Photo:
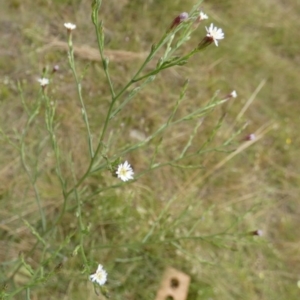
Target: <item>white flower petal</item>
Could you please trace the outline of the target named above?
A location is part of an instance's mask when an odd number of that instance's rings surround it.
[[[117,177],[121,179],[123,181],[127,181],[131,179],[133,179],[134,172],[132,168],[128,162],[129,161],[125,161],[124,163],[119,165],[117,171],[116,170]]]
[[[213,23],[212,22],[209,28],[205,27],[207,32],[207,37],[208,37],[213,40],[216,45],[217,47],[218,45],[218,40],[223,39],[224,39],[224,33],[223,33],[221,28],[214,27]]]
[[[102,265],[100,264],[99,263],[96,273],[89,276],[89,279],[93,282],[95,282],[100,285],[104,285],[106,283],[107,279],[107,272],[104,270]]]
[[[230,94],[231,97],[236,98],[237,96],[237,94],[235,90],[233,90]]]
[[[71,23],[64,23],[64,26],[69,30],[74,30],[76,27],[76,25]]]
[[[208,17],[205,13],[204,14],[201,10],[199,14],[199,18],[200,22],[202,20],[208,19]]]
[[[49,84],[49,79],[45,78],[40,78],[36,81],[38,81],[42,87],[44,87]]]

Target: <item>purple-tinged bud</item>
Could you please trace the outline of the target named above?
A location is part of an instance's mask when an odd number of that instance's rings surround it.
[[[245,137],[245,141],[252,141],[256,139],[256,135],[253,133],[251,134],[250,134]]]
[[[250,235],[257,236],[263,236],[263,231],[261,230],[257,230],[249,232]]]
[[[171,30],[176,27],[182,22],[188,19],[189,16],[187,12],[183,12],[177,16],[173,21],[171,25],[169,30]]]
[[[54,73],[58,71],[59,71],[59,65],[55,65],[54,67],[53,65],[52,73]]]

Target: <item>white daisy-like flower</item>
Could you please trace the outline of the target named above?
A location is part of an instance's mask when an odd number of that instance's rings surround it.
[[[42,87],[44,87],[48,85],[49,83],[49,79],[45,78],[40,78],[36,81],[38,81]]]
[[[64,25],[67,29],[71,31],[75,29],[76,27],[76,25],[71,23],[64,23]]]
[[[236,98],[237,96],[237,94],[235,90],[231,92],[230,95],[231,97]]]
[[[207,37],[212,40],[215,44],[217,47],[218,45],[218,40],[223,39],[224,39],[224,33],[223,33],[221,28],[214,27],[213,23],[212,23],[209,28],[205,27],[207,32]]]
[[[204,13],[201,11],[200,10],[199,17],[199,21],[203,20],[208,19],[208,16]]]
[[[104,270],[102,265],[100,264],[99,264],[95,274],[90,275],[89,278],[91,281],[95,283],[95,282],[101,286],[105,284],[107,280],[107,272]]]
[[[128,162],[126,160],[124,163],[119,165],[117,171],[116,170],[117,177],[121,179],[123,181],[127,181],[131,179],[133,179],[134,172],[132,168]]]

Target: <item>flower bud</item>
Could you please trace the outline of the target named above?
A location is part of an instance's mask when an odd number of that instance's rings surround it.
[[[250,134],[245,137],[245,141],[252,141],[256,139],[256,135],[253,133],[251,134]]]
[[[188,19],[189,16],[187,12],[183,12],[177,16],[173,21],[171,25],[169,30],[173,30],[172,29],[177,27],[179,24],[187,19]]]
[[[263,231],[261,230],[257,230],[249,232],[250,235],[257,236],[262,236],[263,235]]]
[[[55,65],[54,67],[53,65],[52,73],[54,73],[58,71],[59,71],[59,65]]]

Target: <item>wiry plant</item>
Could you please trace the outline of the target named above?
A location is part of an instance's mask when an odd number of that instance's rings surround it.
[[[158,41],[152,45],[146,58],[128,82],[121,87],[116,88],[110,72],[109,60],[105,55],[105,38],[103,22],[99,17],[102,0],[94,0],[91,15],[95,30],[101,60],[110,95],[110,99],[105,114],[105,119],[99,124],[100,132],[92,132],[82,87],[84,75],[78,73],[74,54],[73,39],[77,26],[71,23],[65,23],[68,37],[68,61],[75,81],[82,117],[84,123],[88,150],[88,164],[84,172],[78,175],[75,171],[74,162],[63,161],[62,157],[67,157],[68,153],[63,155],[57,136],[57,118],[56,103],[48,91],[48,86],[52,84],[50,77],[60,69],[56,66],[52,71],[52,75],[45,71],[39,81],[41,87],[40,94],[35,104],[29,107],[23,100],[28,119],[25,127],[20,135],[20,145],[11,142],[19,151],[23,167],[34,191],[42,226],[38,228],[25,219],[24,223],[36,240],[30,251],[21,255],[7,281],[12,280],[20,268],[25,268],[30,275],[30,279],[23,285],[8,291],[2,290],[1,294],[2,298],[11,298],[25,290],[29,299],[31,289],[48,281],[56,275],[59,268],[49,269],[47,265],[64,255],[60,254],[75,236],[79,236],[76,247],[73,251],[73,256],[79,256],[83,274],[87,277],[96,263],[93,256],[89,254],[89,250],[86,245],[90,232],[90,227],[82,209],[96,196],[138,181],[144,175],[166,166],[186,168],[199,168],[199,165],[184,165],[184,161],[188,159],[194,159],[210,152],[227,152],[237,154],[242,148],[233,148],[232,143],[235,138],[246,126],[242,127],[226,138],[217,146],[210,146],[224,121],[225,113],[219,118],[203,144],[199,147],[193,147],[193,143],[204,118],[231,99],[237,97],[237,93],[234,91],[221,98],[216,92],[209,101],[182,116],[178,116],[178,110],[185,97],[190,82],[186,79],[176,102],[166,121],[142,140],[128,144],[118,149],[113,148],[111,141],[114,137],[107,136],[112,123],[147,85],[155,81],[159,74],[170,68],[185,66],[193,56],[200,55],[202,51],[212,44],[218,45],[219,40],[225,39],[223,31],[212,24],[206,28],[207,34],[201,37],[197,45],[190,45],[190,41],[191,35],[196,34],[199,27],[209,17],[199,9],[201,0],[194,6],[190,13],[182,13],[174,19]],[[63,202],[55,219],[47,220],[37,182],[39,174],[37,162],[35,170],[30,167],[26,155],[26,136],[31,126],[43,110],[45,123],[55,162],[54,170],[59,183]],[[165,133],[176,126],[188,122],[191,126],[190,134],[186,143],[181,145],[180,153],[175,155],[171,160],[161,162],[156,158],[160,150],[158,145],[149,160],[148,168],[135,172],[130,164],[128,156],[138,150],[143,150],[156,139],[162,139]],[[62,224],[68,211],[75,212],[77,224],[76,229],[65,237],[58,248],[53,249],[51,245],[56,236],[58,226]],[[227,232],[226,230],[217,235],[207,237],[192,235],[193,228],[184,236],[167,238],[167,230],[163,229],[161,236],[163,242],[169,243],[178,249],[182,249],[179,243],[181,239],[197,239],[215,243],[213,239]],[[146,245],[155,234],[155,230],[166,216],[169,208],[174,203],[176,196],[168,201],[158,217],[140,241],[140,245]],[[116,177],[113,183],[88,189],[85,184],[95,174],[110,174]],[[90,278],[99,288],[103,294],[108,295],[108,289],[105,285],[107,278],[107,273],[100,264],[97,270]],[[42,253],[38,267],[33,269],[27,260],[37,247],[42,248]],[[66,162],[73,176],[67,176],[62,167]],[[183,45],[190,46],[190,50],[183,54],[178,54],[183,50]],[[216,170],[227,161],[222,160],[215,168]],[[251,134],[247,140],[250,144],[253,139]],[[181,215],[175,222],[180,223]],[[10,139],[3,133],[4,138]],[[182,216],[187,212],[183,211]]]

